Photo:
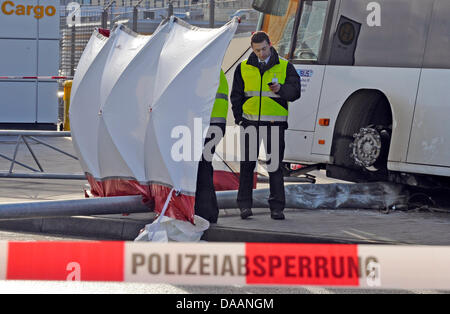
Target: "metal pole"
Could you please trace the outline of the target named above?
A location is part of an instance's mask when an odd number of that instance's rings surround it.
[[[109,28],[111,31],[114,27],[114,19],[113,10],[113,6],[110,6],[110,13],[109,17],[110,23]]]
[[[293,184],[285,186],[285,208],[312,209],[384,209],[393,204],[404,205],[408,199],[408,190],[403,185],[384,182],[373,182],[369,183],[350,184],[344,183],[318,184]],[[216,193],[218,204],[219,209],[229,209],[238,208],[237,199],[238,191],[221,191]],[[252,194],[253,200],[253,208],[269,208],[269,203],[270,189],[255,189]]]
[[[214,14],[215,8],[215,2],[214,0],[210,0],[209,2],[210,6],[209,11],[209,28],[214,28],[214,22],[215,18]]]
[[[315,179],[314,178],[304,177],[284,177],[284,182],[300,182],[315,183]],[[269,183],[269,177],[263,176],[258,175],[257,180],[258,183]]]
[[[71,28],[71,46],[70,65],[70,76],[72,76],[73,78],[75,71],[75,50],[76,38],[75,40],[76,32],[76,28],[75,23],[74,23]]]
[[[101,215],[114,214],[137,213],[143,213],[153,211],[153,204],[144,204],[142,200],[142,196],[121,196],[119,197],[110,197],[86,199],[82,199],[58,201],[32,202],[24,203],[0,204],[0,219],[19,219],[45,217],[77,216],[84,215]]]
[[[218,205],[219,209],[228,209],[239,208],[237,201],[237,197],[238,191],[233,190],[231,191],[222,191],[216,192]],[[268,200],[270,193],[270,189],[254,189],[253,192],[253,208],[267,208],[269,205]]]
[[[408,192],[402,185],[379,182],[359,184],[346,184],[340,183],[315,185],[303,184],[285,186],[286,196],[286,208],[312,209],[365,208],[371,209],[384,208],[393,204],[404,204],[408,198]],[[45,217],[118,214],[151,212],[154,208],[154,203],[143,204],[142,196],[121,196],[119,197],[111,197],[56,201],[0,204],[0,219],[17,219]],[[217,200],[220,209],[227,209],[238,208],[237,201],[237,191],[222,191],[217,193]],[[253,208],[269,208],[268,200],[270,193],[270,189],[258,189],[253,191]]]
[[[134,32],[137,32],[138,11],[138,7],[142,2],[144,0],[139,0],[133,8],[133,23],[132,28]]]
[[[17,140],[14,152],[13,158],[9,171],[9,173],[12,173],[18,151],[19,145],[20,147],[20,142],[22,138],[22,135],[19,135]]]
[[[102,11],[101,22],[101,26],[103,29],[107,29],[107,25],[108,15],[107,9],[105,9]]]
[[[18,173],[0,172],[0,178],[10,178],[33,179],[49,179],[70,180],[86,180],[86,176],[83,174],[67,174],[47,173],[39,172],[39,171],[22,164],[16,161],[16,163],[31,170],[37,172],[35,173]]]
[[[113,4],[115,4],[115,0],[112,0],[103,8],[101,25],[103,29],[108,29],[107,23],[108,19],[108,9],[111,8],[111,16],[110,27],[112,30],[113,26],[112,7]]]
[[[28,137],[36,142],[53,149],[54,150],[59,152],[63,154],[76,160],[78,160],[78,157],[77,157],[57,148],[38,139],[32,136]]]
[[[135,32],[137,32],[137,25],[138,15],[138,11],[137,6],[134,6],[133,9],[133,23],[132,30]]]
[[[42,173],[43,172],[44,172],[43,168],[42,167],[34,153],[34,152],[26,139],[26,137],[23,137],[23,140],[28,149],[37,165]]]
[[[173,1],[171,0],[169,0],[168,7],[168,17],[171,17],[173,14]]]
[[[37,131],[17,130],[0,130],[0,136],[31,136],[52,137],[71,137],[71,132],[69,131],[62,131],[64,132],[58,131]]]

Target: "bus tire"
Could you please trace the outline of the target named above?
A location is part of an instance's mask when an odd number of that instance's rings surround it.
[[[392,115],[389,103],[384,94],[378,91],[372,90],[360,90],[352,95],[344,104],[337,118],[333,139],[332,149],[333,163],[338,166],[354,170],[367,171],[364,167],[357,165],[352,157],[353,150],[352,145],[354,139],[354,135],[363,128],[375,125],[380,129],[391,130],[392,126]],[[382,149],[383,153],[376,162],[376,173],[371,173],[377,175],[387,172],[387,157],[389,149],[389,142],[384,140]]]

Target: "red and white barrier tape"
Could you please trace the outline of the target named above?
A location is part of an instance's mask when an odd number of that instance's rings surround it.
[[[425,289],[450,289],[450,246],[401,246],[321,244],[221,243],[171,243],[119,242],[0,242],[0,279],[15,280],[63,280],[143,282],[177,284],[212,285],[309,285],[369,288]]]
[[[73,79],[73,77],[67,76],[0,76],[0,79],[30,79],[37,80],[35,79],[46,80],[54,80],[69,79]]]

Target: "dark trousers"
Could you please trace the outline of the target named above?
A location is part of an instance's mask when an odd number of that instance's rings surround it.
[[[213,180],[213,171],[212,160],[211,158],[215,151],[215,145],[212,145],[210,153],[203,152],[201,160],[199,162],[197,177],[197,181],[195,197],[195,214],[207,220],[211,223],[217,223],[219,211]],[[225,133],[225,129],[226,125],[223,123],[211,123],[210,130],[212,126],[218,127],[221,131],[223,136]],[[205,146],[219,135],[209,132],[205,140]]]
[[[274,125],[264,126],[247,125],[241,128],[241,151],[240,174],[240,180],[237,201],[239,208],[252,208],[252,195],[254,175],[254,171],[261,142],[261,138],[264,138],[266,152],[267,156],[277,154],[278,162],[274,162],[269,169],[269,181],[270,187],[269,206],[271,210],[284,210],[285,204],[284,178],[282,168],[282,163],[284,155],[285,145],[285,141],[284,136],[286,127]],[[258,130],[255,132],[247,132],[249,127]],[[259,139],[257,142],[255,138],[250,138],[256,134]],[[273,128],[278,128],[278,136],[276,136],[277,131]],[[274,136],[272,139],[272,132]]]

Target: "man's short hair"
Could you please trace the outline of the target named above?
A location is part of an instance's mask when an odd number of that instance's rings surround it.
[[[270,45],[270,40],[268,34],[263,31],[258,31],[254,33],[253,34],[251,37],[251,44],[256,43],[261,43],[265,41]]]

